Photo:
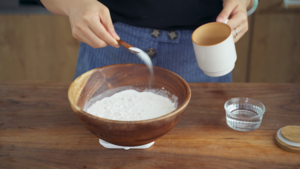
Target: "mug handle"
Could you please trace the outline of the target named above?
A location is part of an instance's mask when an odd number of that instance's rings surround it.
[[[230,19],[226,19],[223,23],[227,24],[229,20]]]

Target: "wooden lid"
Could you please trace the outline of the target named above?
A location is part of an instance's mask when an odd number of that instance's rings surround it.
[[[278,130],[276,135],[275,137],[275,141],[278,146],[283,149],[287,151],[296,153],[300,153],[300,144],[299,142],[295,142],[287,139],[281,134],[283,133],[288,133],[289,138],[292,138],[292,140],[296,140],[293,138],[297,138],[299,136],[293,137],[294,135],[292,134],[291,136],[291,133],[295,133],[294,130],[290,131],[290,127],[286,126],[287,128],[284,127]],[[287,130],[287,132],[285,131],[281,131],[285,128],[285,130]],[[291,128],[295,129],[294,127]],[[297,129],[298,131],[298,128]]]
[[[300,143],[300,126],[293,126],[289,125],[284,127],[283,127],[281,131],[282,136],[288,140],[293,142]]]
[[[291,146],[283,142],[282,142],[278,137],[276,133],[275,140],[277,145],[281,148],[287,151],[295,153],[299,153],[300,155],[300,147],[297,147]]]

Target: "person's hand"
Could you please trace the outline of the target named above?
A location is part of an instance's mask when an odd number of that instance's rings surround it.
[[[223,0],[223,9],[217,18],[217,22],[223,22],[227,19],[229,19],[228,23],[227,24],[231,27],[234,40],[236,43],[248,30],[248,26],[247,9],[250,5],[251,7],[251,0]]]
[[[120,39],[116,33],[111,19],[109,9],[101,3],[95,0],[73,0],[68,2],[70,2],[68,7],[65,13],[69,17],[71,25],[72,34],[76,39],[85,43],[95,48],[100,48],[109,45],[116,47],[119,47],[118,43],[115,39]]]

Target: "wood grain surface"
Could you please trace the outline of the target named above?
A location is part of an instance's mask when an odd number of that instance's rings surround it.
[[[0,83],[0,169],[34,168],[86,169],[113,168],[273,168],[300,168],[300,154],[288,152],[278,147],[275,143],[275,135],[278,129],[287,125],[299,125],[300,117],[300,84],[272,84],[198,83],[191,83],[192,96],[189,106],[181,119],[173,129],[155,142],[153,146],[146,150],[111,150],[103,148],[96,137],[84,128],[72,111],[67,98],[67,91],[70,84],[64,83]],[[250,97],[261,101],[266,106],[266,111],[259,129],[249,132],[237,132],[226,126],[225,114],[223,106],[226,100],[235,97],[243,97]]]
[[[249,62],[249,72],[248,82],[267,82],[271,83],[288,82],[300,82],[300,36],[300,9],[286,9],[282,7],[282,0],[266,0],[264,1],[260,1],[257,10],[254,14],[255,19],[252,37],[252,46],[250,50],[251,54]]]
[[[75,71],[79,42],[75,39],[72,36],[69,20],[67,17],[51,15],[5,15],[1,14],[0,19],[0,81],[16,81],[27,80],[31,81],[35,80],[50,81],[72,81]]]
[[[233,82],[248,82],[247,79],[250,66],[249,64],[250,56],[251,43],[251,39],[253,32],[254,19],[251,15],[249,18],[248,16],[249,29],[241,39],[235,44],[236,46],[237,58],[234,69],[233,68],[232,74],[232,78]]]

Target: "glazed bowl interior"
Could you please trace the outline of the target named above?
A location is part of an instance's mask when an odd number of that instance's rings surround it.
[[[154,80],[150,87],[149,85],[150,73],[147,67],[141,64],[117,64],[94,69],[87,72],[78,77],[71,85],[68,92],[68,97],[72,108],[81,122],[87,129],[98,137],[108,142],[119,145],[129,146],[133,146],[145,144],[152,142],[166,133],[174,127],[181,117],[189,102],[190,101],[191,93],[189,86],[181,77],[174,73],[165,69],[157,67],[153,67],[154,73]],[[177,109],[163,116],[147,120],[133,121],[123,121],[111,120],[94,116],[86,112],[87,107],[87,103],[97,96],[108,97],[120,91],[128,89],[133,89],[138,91],[142,91],[150,88],[156,90],[162,90],[167,91],[167,96],[173,101],[177,101]],[[177,99],[173,100],[175,95]]]

